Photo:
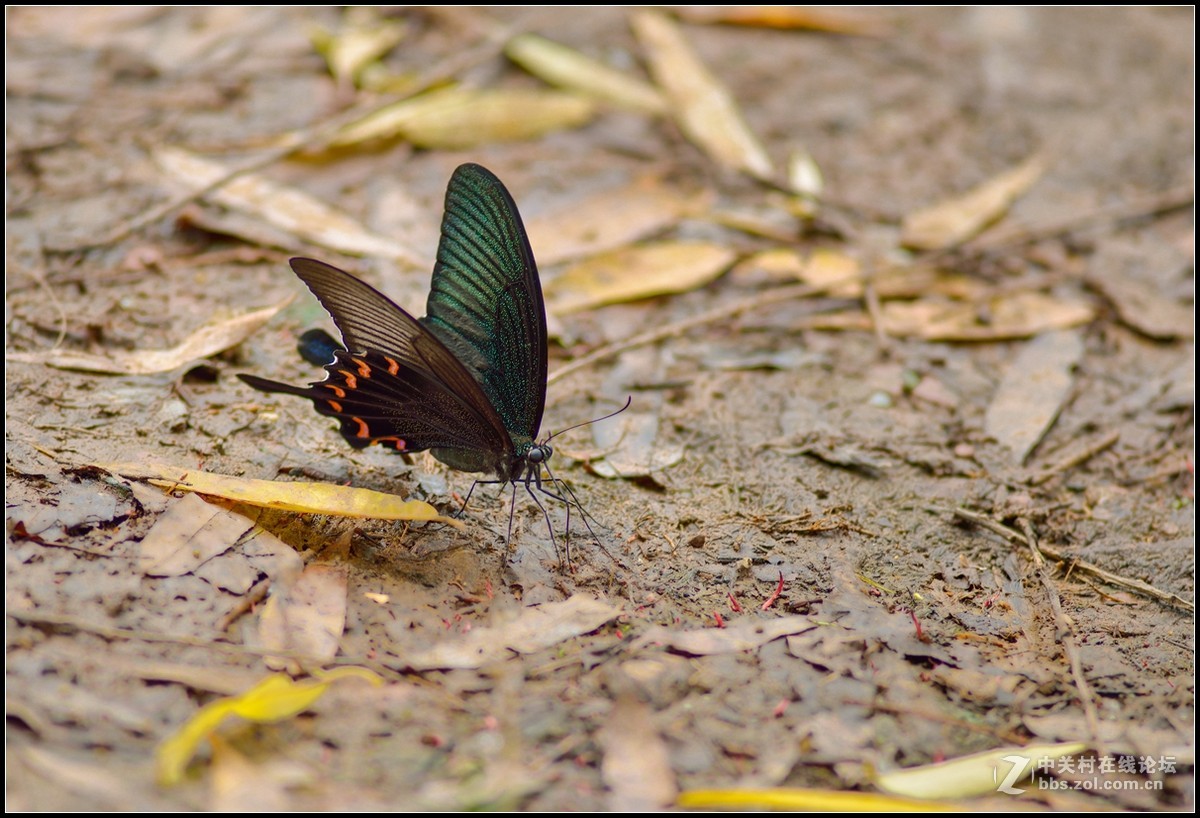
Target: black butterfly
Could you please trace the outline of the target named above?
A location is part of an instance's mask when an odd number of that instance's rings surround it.
[[[545,309],[537,268],[522,221],[511,195],[494,174],[477,164],[465,164],[456,169],[448,185],[439,245],[425,317],[416,319],[377,290],[337,267],[307,258],[293,258],[289,264],[327,310],[342,335],[343,346],[334,345],[325,380],[303,388],[241,373],[240,379],[258,390],[296,395],[312,400],[318,413],[338,418],[342,435],[355,449],[381,442],[401,452],[429,451],[440,461],[460,471],[493,473],[499,482],[523,483],[533,497],[531,485],[571,506],[570,502],[543,487],[541,469],[553,453],[550,444],[536,441],[544,409],[547,373],[547,339]],[[310,335],[306,357],[317,355]]]

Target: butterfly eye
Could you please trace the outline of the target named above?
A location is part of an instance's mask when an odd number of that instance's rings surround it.
[[[526,455],[526,459],[530,462],[535,463],[542,463],[548,461],[552,455],[552,447],[544,444],[542,445],[535,445],[530,448]]]

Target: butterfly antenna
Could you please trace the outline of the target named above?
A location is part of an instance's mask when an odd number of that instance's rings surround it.
[[[620,408],[606,415],[571,426],[549,435],[544,442],[548,443],[552,439],[566,432],[588,425],[612,418],[628,409],[632,402],[632,396],[628,396],[625,404]]]

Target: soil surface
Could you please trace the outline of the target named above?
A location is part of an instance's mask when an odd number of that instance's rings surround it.
[[[399,98],[461,86],[510,93],[549,88],[504,56],[509,37],[536,32],[636,78],[668,88],[646,23],[630,8],[407,10],[128,7],[8,9],[6,66],[6,804],[16,810],[340,809],[654,810],[696,790],[799,788],[881,792],[879,774],[990,751],[1077,741],[1084,746],[1008,791],[958,792],[949,773],[932,793],[991,809],[1191,809],[1194,805],[1194,9],[867,9],[818,29],[655,17],[698,56],[764,145],[769,167],[747,174],[703,144],[720,122],[600,104],[582,121],[521,139],[465,141],[474,127],[322,150],[326,124]],[[492,168],[520,203],[547,286],[552,344],[543,436],[632,404],[623,416],[556,437],[552,467],[579,505],[481,485],[456,527],[256,509],[149,483],[150,466],[293,483],[335,483],[424,500],[453,515],[474,479],[423,454],[352,449],[306,401],[252,391],[237,372],[304,384],[322,375],[296,355],[296,337],[329,320],[286,265],[290,255],[315,256],[359,274],[418,316],[423,312],[447,179],[467,160]],[[585,247],[612,223],[627,234],[604,252],[700,244],[720,255],[713,273],[639,299],[637,262],[609,305],[567,310],[555,289],[597,250],[551,249],[556,240]],[[337,678],[320,697],[275,721],[228,720],[201,742],[170,786],[155,754],[207,704],[242,695],[277,670],[304,684],[344,665],[369,669],[376,683]],[[413,253],[340,251],[313,228],[279,219],[293,193],[337,209],[351,225]],[[317,27],[350,44],[393,35],[368,73],[334,78],[313,44]],[[166,169],[168,149],[247,173],[259,196],[232,197]],[[975,227],[922,240],[915,225],[933,208]],[[288,306],[239,336],[235,317],[292,298]],[[178,349],[207,326],[224,342]],[[831,269],[862,273],[852,284],[819,278]]]

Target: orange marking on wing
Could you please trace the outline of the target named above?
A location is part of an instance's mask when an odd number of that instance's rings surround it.
[[[399,363],[390,357],[384,356],[384,358],[388,365],[388,374],[396,376],[400,368]]]
[[[328,400],[327,402],[331,409],[335,412],[340,414],[344,411],[342,406],[339,402],[332,400]]]
[[[403,451],[407,449],[407,444],[405,440],[395,436],[377,438],[374,442],[383,443],[392,443],[396,450]]]
[[[338,372],[345,377],[347,387],[352,390],[357,388],[357,379],[353,374],[345,370],[339,370]]]
[[[334,384],[326,382],[321,384],[323,386],[332,390],[339,399],[344,399],[346,395],[345,390]]]
[[[357,365],[360,376],[364,378],[371,378],[371,368],[365,361],[358,359],[352,359],[355,364]]]
[[[356,436],[365,439],[370,437],[369,429],[366,423],[361,419],[357,417],[352,417],[351,420],[357,423],[359,427]]]

